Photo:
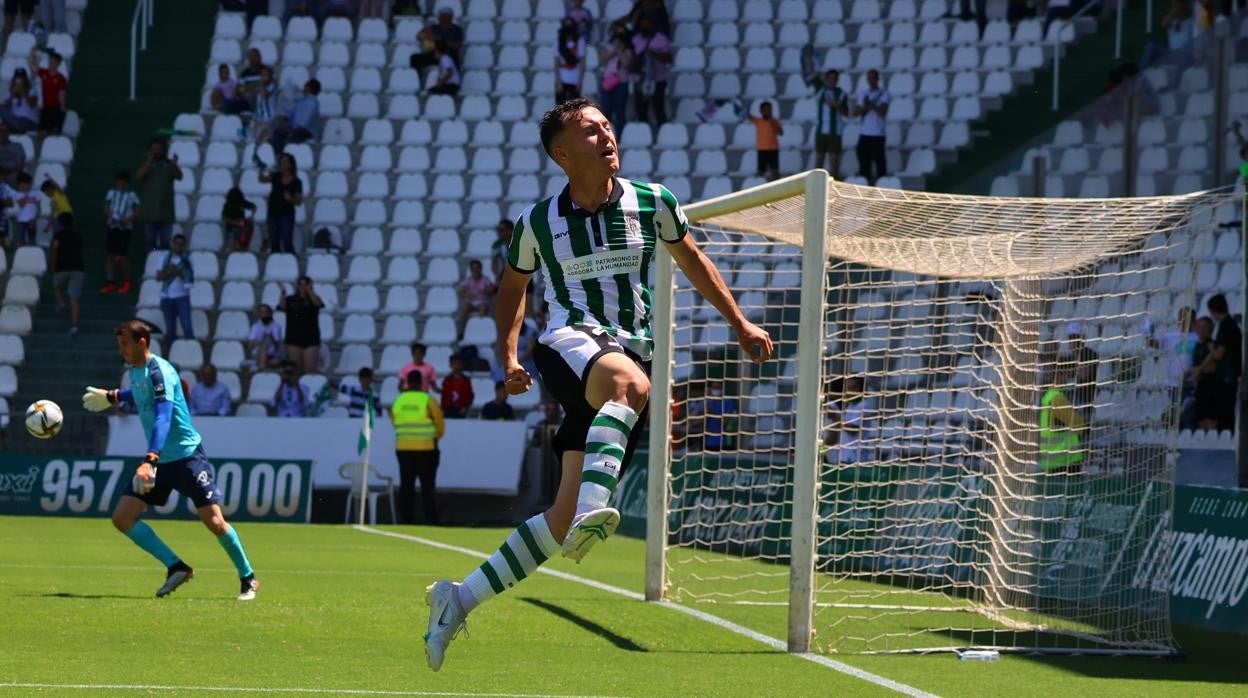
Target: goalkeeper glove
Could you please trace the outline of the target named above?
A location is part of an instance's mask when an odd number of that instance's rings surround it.
[[[82,403],[84,408],[91,412],[101,412],[107,410],[117,401],[117,390],[106,390],[88,386],[82,397]]]
[[[157,473],[156,463],[158,462],[159,456],[153,452],[148,452],[143,463],[139,467],[132,480],[132,488],[137,494],[144,495],[150,492],[154,487],[156,481]],[[144,466],[148,466],[148,473],[144,473]]]

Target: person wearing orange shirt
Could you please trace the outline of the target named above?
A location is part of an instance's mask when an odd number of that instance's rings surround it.
[[[777,118],[773,114],[773,109],[771,101],[765,101],[760,104],[759,116],[750,117],[756,129],[757,169],[757,176],[772,180],[779,178],[779,136],[783,134],[783,127]]]

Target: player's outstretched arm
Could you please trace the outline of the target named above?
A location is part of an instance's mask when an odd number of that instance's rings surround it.
[[[770,359],[773,349],[772,341],[767,332],[747,320],[736,303],[719,271],[694,242],[691,235],[684,235],[678,242],[670,243],[667,248],[680,268],[690,280],[696,290],[720,312],[736,332],[739,344],[757,364]]]
[[[494,305],[500,355],[505,375],[505,388],[508,394],[515,395],[526,392],[532,386],[532,378],[522,366],[518,358],[518,346],[520,329],[523,323],[526,292],[531,274],[520,272],[507,264],[498,285]]]

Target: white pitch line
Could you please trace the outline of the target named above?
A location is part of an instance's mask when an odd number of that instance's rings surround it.
[[[405,572],[378,570],[330,570],[308,569],[278,569],[265,567],[260,570],[260,574],[328,576],[352,576],[411,577],[429,573],[427,571],[417,570],[410,572]],[[94,565],[72,564],[20,563],[0,563],[0,569],[57,569],[127,571],[153,571],[153,565]],[[196,571],[236,573],[236,568],[212,567],[203,567],[195,566]]]
[[[815,653],[797,653],[792,655],[852,677],[916,698],[936,698],[935,694],[928,693],[922,690]],[[780,640],[711,614],[682,605],[668,602],[658,602],[657,606],[675,611],[703,621],[783,652],[787,651],[787,644]],[[367,533],[405,540],[482,559],[489,557],[486,553],[421,537],[381,530],[356,524],[353,528]],[[635,600],[644,601],[644,595],[633,591],[561,571],[539,567],[537,572]]]
[[[69,684],[0,682],[0,688],[37,689],[66,689],[89,690],[132,691],[202,692],[243,694],[252,693],[286,693],[320,695],[402,696],[436,696],[454,698],[609,698],[589,696],[559,696],[551,694],[531,694],[394,690],[287,687],[228,687],[130,684]]]

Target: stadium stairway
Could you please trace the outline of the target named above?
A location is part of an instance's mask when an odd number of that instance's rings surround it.
[[[1035,72],[1031,83],[1005,99],[1001,109],[989,112],[984,120],[972,125],[973,145],[958,152],[956,160],[943,166],[937,173],[926,178],[926,191],[988,195],[994,175],[1002,173],[993,168],[1004,155],[1017,152],[1031,139],[1049,129],[1102,95],[1108,71],[1117,65],[1137,61],[1145,45],[1152,40],[1165,44],[1166,38],[1160,22],[1170,6],[1165,3],[1154,3],[1153,34],[1147,36],[1139,30],[1144,24],[1146,8],[1143,3],[1128,3],[1124,11],[1122,59],[1114,59],[1115,23],[1112,17],[1098,23],[1096,31],[1069,45],[1061,61],[1061,107],[1055,111],[1051,109],[1053,74],[1052,64]]]
[[[69,89],[70,101],[83,123],[67,188],[86,247],[87,280],[83,295],[79,336],[68,337],[69,321],[67,310],[57,314],[50,289],[45,288],[35,312],[32,334],[27,338],[25,364],[19,368],[18,394],[11,402],[15,413],[35,399],[52,399],[64,407],[67,422],[57,445],[60,452],[90,452],[104,433],[99,421],[83,413],[79,401],[84,385],[117,385],[122,371],[112,334],[116,325],[132,316],[145,261],[144,243],[139,233],[133,238],[130,255],[136,291],[126,296],[98,294],[104,279],[104,240],[103,199],[118,169],[136,170],[142,161],[148,138],[173,121],[177,113],[197,110],[217,7],[212,2],[172,3],[157,3],[146,52],[140,53],[138,65],[137,101],[129,101],[130,24],[134,7],[133,2],[91,2],[85,15]],[[20,419],[12,419],[3,447],[8,451],[28,450],[35,441],[25,433]]]

